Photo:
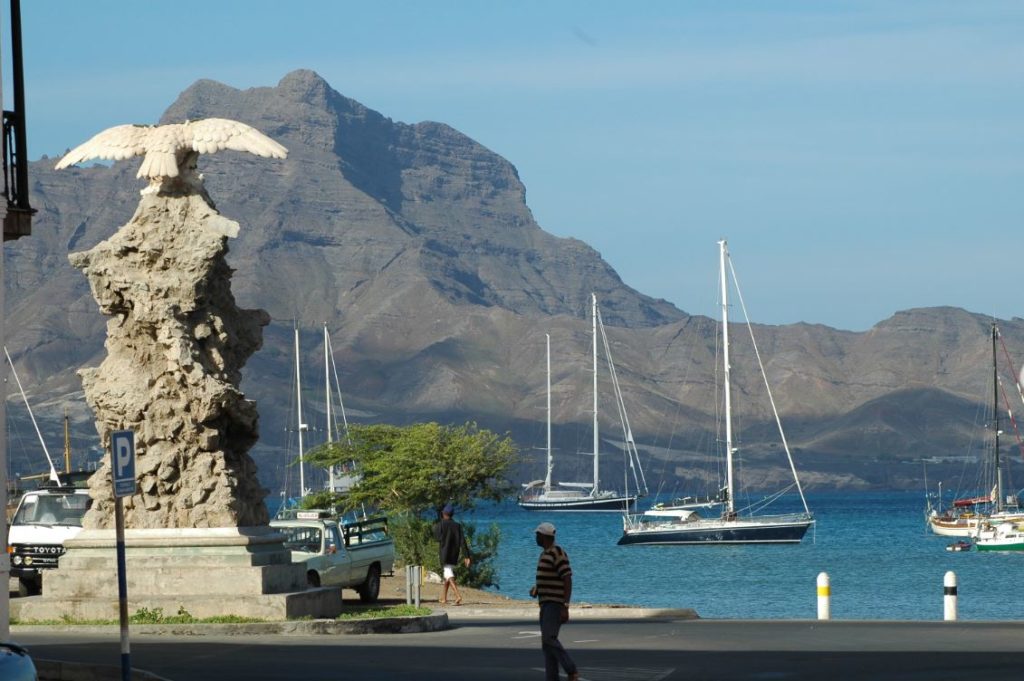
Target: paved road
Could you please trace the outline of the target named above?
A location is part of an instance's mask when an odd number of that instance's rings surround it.
[[[734,680],[921,681],[980,679],[987,681],[1018,680],[1024,677],[1024,623],[881,622],[604,620],[575,622],[563,629],[562,639],[579,663],[582,677],[590,681]],[[518,681],[543,678],[538,629],[533,622],[479,619],[456,622],[454,630],[421,634],[346,636],[135,636],[132,641],[132,664],[174,681],[275,681],[284,679],[315,680]],[[118,637],[116,630],[93,633],[44,631],[18,627],[12,638],[28,646],[35,657],[117,665]]]

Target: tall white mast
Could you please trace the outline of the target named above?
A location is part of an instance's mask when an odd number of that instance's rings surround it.
[[[302,400],[300,362],[299,354],[300,350],[299,343],[299,330],[296,322],[294,331],[295,370],[296,374],[296,394],[298,425],[298,444],[299,460],[300,482],[300,496],[305,496],[306,490],[304,472],[304,462],[303,431],[307,425],[303,422],[302,409]]]
[[[593,373],[593,454],[594,458],[593,465],[593,484],[591,495],[596,497],[599,487],[599,437],[598,414],[598,401],[597,386],[598,382],[597,367],[597,307],[596,294],[592,292],[592,329],[593,341],[592,345]]]
[[[325,390],[326,418],[326,442],[330,444],[333,440],[332,435],[331,400],[330,365],[330,352],[327,322],[324,322]],[[329,468],[329,488],[332,493],[335,489],[334,467],[332,464]]]
[[[727,243],[724,239],[718,242],[720,249],[720,274],[722,317],[723,363],[723,380],[725,408],[726,446],[727,480],[727,511],[730,516],[734,513],[733,448],[733,440],[731,416],[731,393],[728,324],[728,283],[726,265],[727,255]]]
[[[551,370],[550,347],[550,334],[546,334],[547,397],[547,435],[546,442],[547,464],[547,469],[544,486],[545,493],[550,492],[552,481],[553,464],[551,442]]]

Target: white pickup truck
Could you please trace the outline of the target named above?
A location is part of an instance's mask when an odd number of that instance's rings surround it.
[[[87,488],[70,486],[49,485],[36,490],[26,492],[20,500],[9,528],[8,540],[11,563],[11,577],[19,579],[19,595],[36,595],[41,592],[43,575],[46,571],[57,568],[59,557],[65,553],[64,542],[82,531],[82,518],[92,502]]]
[[[387,532],[386,518],[376,518],[340,525],[325,512],[315,511],[299,511],[294,518],[271,520],[270,525],[286,536],[285,547],[291,551],[292,561],[305,563],[309,586],[335,586],[357,590],[362,603],[373,603],[379,596],[381,575],[392,572],[395,558],[394,544]]]

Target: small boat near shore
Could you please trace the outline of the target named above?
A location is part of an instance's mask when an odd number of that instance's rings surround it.
[[[946,551],[953,552],[959,552],[968,551],[972,548],[972,543],[967,540],[959,540],[946,546]]]

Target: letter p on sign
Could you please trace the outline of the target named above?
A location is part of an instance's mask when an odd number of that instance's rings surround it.
[[[111,434],[112,460],[114,491],[116,497],[132,496],[136,490],[134,433],[130,431],[116,431]]]

